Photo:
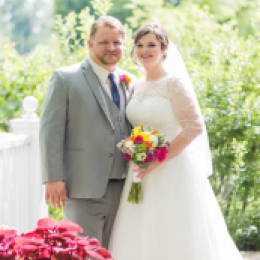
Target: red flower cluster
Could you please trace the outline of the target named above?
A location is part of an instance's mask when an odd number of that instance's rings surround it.
[[[156,148],[155,151],[156,154],[159,162],[160,162],[164,161],[167,155],[167,151],[168,152],[165,147],[158,147],[160,148]]]
[[[83,231],[80,226],[72,222],[63,220],[58,222],[51,218],[46,218],[44,219],[40,219],[37,224],[37,228],[27,234],[18,235],[15,230],[0,230],[0,260],[4,259],[7,260],[19,259],[28,260],[59,260],[63,259],[70,260],[90,259],[105,260],[114,260],[106,249],[100,247],[99,241],[95,238],[83,237],[78,237],[77,232],[81,233]]]

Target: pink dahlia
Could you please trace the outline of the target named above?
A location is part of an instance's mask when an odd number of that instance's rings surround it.
[[[135,137],[134,143],[137,144],[142,144],[143,142],[143,137],[139,135]]]
[[[124,158],[125,158],[126,161],[130,161],[132,158],[130,154],[126,153]]]
[[[167,151],[165,147],[159,147],[161,148],[156,148],[155,151],[157,155],[158,159],[159,163],[160,162],[164,161],[166,157]]]

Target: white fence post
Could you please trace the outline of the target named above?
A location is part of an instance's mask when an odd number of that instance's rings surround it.
[[[31,96],[29,96],[24,99],[23,103],[23,107],[26,112],[20,119],[14,119],[9,122],[11,126],[13,134],[26,134],[30,136],[30,142],[29,153],[27,184],[28,190],[24,192],[28,195],[27,201],[29,210],[28,215],[28,224],[29,230],[25,230],[22,232],[27,232],[32,230],[36,227],[37,219],[48,216],[48,208],[44,202],[44,186],[42,185],[42,181],[40,167],[39,139],[39,119],[35,112],[38,106],[38,102],[36,98]]]

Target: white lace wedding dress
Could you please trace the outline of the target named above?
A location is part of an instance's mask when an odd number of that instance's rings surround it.
[[[112,232],[109,249],[115,260],[242,260],[241,255],[232,240],[227,230],[226,225],[219,206],[207,177],[199,173],[193,158],[193,152],[187,147],[183,152],[171,159],[164,162],[147,176],[143,179],[143,204],[131,204],[126,202],[133,177],[132,171],[133,167],[131,164],[123,191],[119,208]],[[165,134],[168,141],[172,141],[176,135],[180,134],[184,137],[191,139],[195,138],[201,129],[200,119],[182,84],[177,79],[167,76],[156,81],[150,82],[140,82],[136,84],[134,94],[127,108],[127,117],[134,126],[141,124],[148,125]]]

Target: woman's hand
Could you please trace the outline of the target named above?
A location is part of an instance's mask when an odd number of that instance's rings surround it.
[[[134,172],[138,172],[138,173],[137,177],[141,179],[141,180],[152,171],[159,166],[160,163],[157,161],[152,161],[149,165],[147,169],[143,168],[142,168],[137,165],[134,166]]]

